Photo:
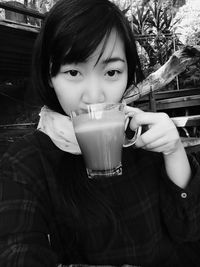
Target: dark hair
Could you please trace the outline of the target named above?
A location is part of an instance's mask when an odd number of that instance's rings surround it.
[[[118,7],[108,0],[61,0],[56,3],[47,16],[36,42],[33,58],[33,84],[43,104],[56,111],[65,114],[60,105],[54,90],[51,86],[50,79],[58,73],[61,65],[65,63],[76,63],[84,61],[94,52],[103,39],[105,40],[101,52],[102,54],[107,40],[112,30],[115,29],[124,42],[126,57],[128,65],[128,86],[133,82],[134,78],[140,71],[140,66],[134,37],[130,26],[122,11],[120,11]],[[112,226],[113,231],[120,231],[120,226],[109,200],[95,184],[89,182],[84,173],[79,173],[80,169],[76,166],[77,162],[73,160],[73,157],[69,157],[69,168],[73,169],[69,172],[74,174],[66,177],[66,171],[61,169],[65,167],[61,159],[59,167],[59,177],[58,186],[65,208],[60,216],[65,220],[68,218],[65,213],[65,209],[70,212],[74,222],[75,233],[81,224],[86,226],[102,222],[109,222]],[[112,243],[112,232],[107,236],[108,240],[107,247]],[[73,251],[73,244],[68,244],[69,252]],[[77,234],[75,240],[79,238]],[[87,203],[93,203],[88,206]]]
[[[123,13],[117,6],[108,0],[59,0],[50,11],[45,20],[42,28],[37,38],[34,50],[33,59],[32,79],[34,88],[40,98],[41,102],[57,112],[64,113],[60,105],[54,90],[50,84],[50,78],[58,73],[60,66],[64,63],[81,62],[85,60],[93,53],[105,36],[106,41],[112,29],[115,28],[124,42],[126,55],[128,66],[128,82],[127,87],[133,82],[135,75],[140,72],[140,65],[134,38],[130,25]]]

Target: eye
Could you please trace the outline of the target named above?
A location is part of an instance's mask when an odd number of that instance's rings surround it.
[[[112,70],[107,72],[108,76],[112,77],[116,74],[116,70]]]
[[[67,69],[69,70],[64,70],[63,73],[65,76],[67,80],[72,81],[78,81],[82,80],[83,76],[81,72],[75,69]]]
[[[117,79],[121,73],[121,71],[117,70],[110,70],[106,72],[106,76],[111,79]]]
[[[73,77],[78,77],[76,76],[80,75],[79,71],[75,70],[68,70],[70,71],[66,71],[65,74],[66,74]]]

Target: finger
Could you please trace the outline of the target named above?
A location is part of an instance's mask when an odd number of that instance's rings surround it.
[[[125,106],[125,110],[126,120],[125,128],[127,128],[127,127],[130,123],[132,119],[135,115],[139,113],[142,113],[145,112],[141,110],[141,109],[133,107],[127,106]],[[136,124],[134,129],[134,126],[131,127],[131,130],[135,131],[138,127]]]
[[[155,125],[154,125],[140,136],[137,141],[138,141],[137,145],[141,147],[146,146],[144,145],[154,144],[160,146],[162,141],[164,145],[166,143],[169,143],[168,144],[176,142],[180,137],[176,128],[171,127],[171,125],[168,125],[167,127],[157,124]]]
[[[145,112],[140,109],[135,107],[128,106],[124,106],[126,107],[124,109],[126,114],[132,114],[143,113]]]
[[[162,153],[166,154],[167,156],[167,154],[172,152],[173,150],[166,145],[162,145],[164,146],[161,146],[149,149],[150,148],[144,147],[142,149],[153,152]]]
[[[153,142],[148,143],[141,148],[148,150],[153,151],[155,150],[158,151],[163,148],[163,147],[170,148],[170,146],[166,139],[165,138],[161,138]]]
[[[139,112],[137,113],[136,113],[131,121],[130,125],[131,129],[134,129],[141,125],[148,125],[150,128],[150,126],[158,123],[162,123],[168,121],[169,123],[170,119],[169,117],[166,113],[162,113],[144,112]],[[174,125],[172,121],[170,122]]]
[[[169,140],[167,137],[168,136],[164,136],[159,139],[153,142],[147,143],[146,143],[142,140],[142,142],[144,143],[139,143],[141,140],[140,140],[135,143],[136,147],[141,147],[141,148],[149,151],[160,152],[164,153],[165,155],[173,153],[175,149],[177,146],[178,142],[180,142],[180,138],[178,139],[174,139],[174,138]],[[141,138],[143,139],[145,138]]]
[[[168,155],[174,153],[175,150],[174,147],[170,147],[167,143],[166,145],[161,146],[150,149],[146,147],[144,147],[141,149],[147,150],[153,152],[163,153],[164,155]]]
[[[136,142],[135,144],[136,146],[149,151],[160,152],[166,151],[170,150],[172,146],[171,141],[170,143],[163,137],[160,138],[152,142],[148,142],[144,141],[144,139],[142,135]]]
[[[163,139],[164,134],[160,128],[159,125],[154,125],[154,127],[152,127],[145,132],[139,137],[138,137],[137,141],[137,145],[138,147],[142,147],[149,144],[157,141]]]
[[[137,147],[141,147],[142,148],[151,144],[154,143],[155,139],[153,136],[153,139],[150,135],[150,138],[148,134],[146,136],[146,133],[144,133],[138,137],[137,140],[135,144]]]

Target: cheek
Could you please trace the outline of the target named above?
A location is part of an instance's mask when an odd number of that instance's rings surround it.
[[[114,96],[118,96],[121,100],[121,98],[123,95],[127,87],[127,76],[124,76],[122,80],[121,78],[121,81],[115,84],[117,85],[113,88],[113,92],[112,92]]]
[[[65,112],[65,113],[69,115],[70,111],[76,109],[78,106],[78,102],[77,97],[76,99],[73,95],[67,94],[61,94],[63,95],[59,95],[58,98],[59,101],[61,106]]]
[[[107,102],[112,102],[117,103],[115,102],[120,102],[126,89],[126,86],[116,87],[118,86],[114,87],[111,91],[110,89],[109,94],[107,94]]]
[[[69,112],[77,107],[78,103],[77,89],[76,91],[74,87],[75,86],[70,85],[70,83],[66,83],[66,81],[59,77],[55,78],[54,77],[51,81],[53,86],[59,102],[62,108],[65,112],[67,114],[69,114]]]

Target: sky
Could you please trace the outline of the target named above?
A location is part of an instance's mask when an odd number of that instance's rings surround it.
[[[195,7],[200,8],[200,0],[187,0],[186,3],[191,3],[189,4]]]

